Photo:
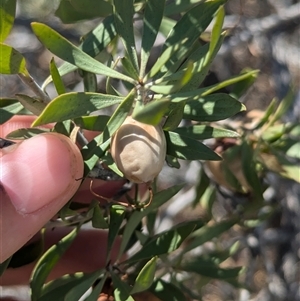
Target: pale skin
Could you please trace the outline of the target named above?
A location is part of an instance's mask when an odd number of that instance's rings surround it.
[[[0,264],[7,259],[25,244],[36,239],[39,231],[73,196],[76,201],[89,202],[96,197],[91,194],[89,186],[90,180],[88,179],[81,185],[80,179],[83,174],[83,161],[79,149],[68,137],[53,133],[47,133],[31,138],[19,143],[0,150],[0,177],[1,181],[0,198]],[[79,234],[72,246],[63,257],[52,273],[50,279],[56,278],[67,273],[74,273],[78,271],[91,272],[101,268],[105,265],[106,245],[106,232],[99,230],[83,230]],[[34,263],[15,269],[8,269],[0,279],[0,285],[24,284],[28,283]],[[13,130],[24,127],[29,127],[34,118],[30,116],[15,116],[14,118],[0,127],[0,137],[4,137]],[[124,181],[105,182],[100,180],[94,180],[93,191],[101,196],[110,197],[123,185]],[[70,231],[71,229],[61,228],[46,230],[45,248],[51,246]],[[118,242],[111,257],[114,258],[118,250]]]

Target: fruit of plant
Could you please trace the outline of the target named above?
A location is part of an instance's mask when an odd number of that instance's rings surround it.
[[[126,178],[135,183],[150,183],[160,172],[163,166],[166,154],[166,142],[164,133],[160,125],[155,126],[139,122],[135,120],[129,115],[124,122],[112,138],[111,151],[112,156],[118,167],[123,173]]]

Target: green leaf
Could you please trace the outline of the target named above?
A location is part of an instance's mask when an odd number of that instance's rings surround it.
[[[199,50],[204,51],[207,50],[207,51],[204,57],[199,60],[197,60],[194,64],[193,72],[190,80],[188,84],[181,89],[181,91],[187,91],[192,90],[198,88],[205,78],[209,72],[211,65],[221,46],[223,42],[225,36],[221,36],[216,43],[217,43],[212,50],[209,43],[209,47],[208,48],[206,44]],[[200,55],[203,54],[199,51],[198,55],[197,52],[192,54],[191,57]]]
[[[288,149],[287,147],[286,155],[293,158],[300,159],[300,144],[299,140],[297,140],[289,139],[288,142],[290,142]]]
[[[141,48],[141,57],[140,76],[141,80],[144,77],[147,63],[150,55],[150,52],[153,46],[159,30],[163,16],[165,4],[165,0],[148,0],[146,4],[144,11],[143,26],[143,32]]]
[[[241,74],[246,74],[249,72],[250,72],[250,76],[244,79],[233,85],[232,89],[231,87],[231,92],[230,94],[233,98],[238,99],[244,95],[248,88],[252,86],[252,85],[255,81],[257,79],[258,73],[251,73],[252,70],[247,68],[243,70],[242,69]]]
[[[167,131],[171,131],[177,128],[182,120],[183,118],[183,116],[184,108],[186,104],[185,102],[180,102],[182,103],[179,103],[170,110],[168,114],[167,118],[163,126],[163,130]]]
[[[245,110],[245,106],[241,103],[227,94],[223,93],[218,93],[205,96],[201,96],[200,90],[195,90],[193,91],[177,93],[161,99],[171,99],[170,111],[174,109],[178,105],[183,102],[186,102],[183,117],[187,119],[195,120],[204,122],[205,121],[216,121],[228,118],[243,110]]]
[[[285,97],[281,100],[279,105],[273,116],[272,116],[270,121],[269,124],[272,125],[284,115],[290,107],[294,101],[295,95],[293,90],[291,89],[290,89]]]
[[[117,205],[112,205],[110,209],[110,217],[109,228],[108,237],[107,256],[109,260],[110,253],[113,245],[118,235],[121,226],[125,216],[125,207]]]
[[[180,168],[180,164],[177,158],[169,155],[166,155],[166,162],[168,165],[169,166],[173,168],[179,169]]]
[[[111,276],[115,289],[114,292],[114,296],[116,301],[134,301],[134,300],[130,295],[130,291],[131,289],[129,285],[125,282],[121,280],[119,276],[112,272],[111,273],[110,272]]]
[[[122,240],[118,256],[119,259],[123,254],[127,246],[129,241],[135,230],[143,218],[149,214],[151,212],[155,211],[181,190],[181,188],[185,185],[176,185],[161,191],[153,195],[153,199],[150,205],[147,207],[142,211],[134,211],[130,217],[126,225],[123,233]]]
[[[70,275],[65,275],[61,277],[51,281],[44,285],[43,289],[42,290],[42,296],[37,300],[40,301],[53,301],[54,297],[56,301],[64,301],[65,295],[73,288],[80,284],[84,275],[83,273],[78,273]]]
[[[214,238],[217,237],[223,233],[228,230],[240,220],[235,216],[227,220],[223,221],[222,221],[213,225],[206,225],[192,234],[191,237],[190,241],[184,249],[184,252],[187,252],[193,249],[198,247],[208,241],[209,241]]]
[[[172,132],[176,132],[180,135],[186,136],[193,139],[200,140],[215,138],[232,137],[237,138],[241,136],[236,132],[230,130],[219,128],[217,128],[205,125],[191,125],[193,126],[183,127],[179,127]]]
[[[257,70],[252,70],[233,77],[229,79],[208,87],[203,88],[187,92],[180,92],[172,95],[172,98],[177,99],[175,98],[183,99],[199,96],[203,97],[213,93],[228,86],[241,82],[250,78],[256,77],[259,71]],[[173,85],[157,85],[157,83],[166,82],[164,77],[155,81],[145,85],[145,88],[147,88],[154,92],[169,95],[173,88]],[[174,75],[170,75],[170,77],[177,77],[176,72]],[[181,76],[181,70],[177,72]]]
[[[225,3],[225,0],[218,0],[200,3],[187,12],[176,24],[170,33],[164,45],[162,54],[156,62],[147,77],[151,79],[154,75],[158,78],[175,64],[179,64],[184,59],[190,48],[210,23],[214,14],[221,4]]]
[[[272,126],[269,126],[265,128],[261,135],[262,139],[270,143],[272,143],[276,141],[282,137],[285,134],[286,130],[286,124],[279,123]]]
[[[103,131],[106,126],[108,121],[110,118],[110,116],[104,115],[96,115],[98,116],[93,115],[91,116],[85,116],[77,118],[74,119],[75,124],[79,126],[80,128],[92,131]]]
[[[233,85],[235,84],[254,77],[257,77],[259,70],[250,70],[245,73],[245,71],[242,71],[242,73],[240,75],[234,76],[228,79],[214,85],[200,89],[201,91],[202,96],[205,96],[213,93],[228,86]]]
[[[165,132],[166,139],[167,143],[167,154],[175,157],[180,159],[189,160],[222,160],[216,153],[199,141],[179,134],[174,132]]]
[[[129,75],[133,78],[137,80],[138,81],[139,79],[139,75],[136,70],[134,66],[133,66],[131,62],[127,57],[123,57],[122,59],[121,57],[121,62],[124,69],[127,73]]]
[[[70,120],[65,120],[67,121],[57,122],[54,126],[53,131],[57,132],[58,133],[62,134],[68,137],[70,137],[71,134],[73,129],[74,129],[74,125],[72,121]]]
[[[152,238],[143,246],[141,250],[128,259],[127,262],[134,262],[146,259],[165,254],[169,254],[179,248],[182,243],[192,232],[197,226],[197,221],[189,221],[175,226],[168,230],[163,232],[156,235]]]
[[[65,296],[64,301],[70,301],[79,300],[84,294],[95,282],[100,276],[103,272],[101,269],[100,271],[92,272],[94,273],[84,275],[81,279],[80,283],[79,283],[75,286],[69,290]]]
[[[3,124],[15,115],[16,115],[24,108],[16,99],[8,98],[0,98],[0,124]]]
[[[161,121],[170,104],[170,101],[166,100],[159,100],[157,101],[153,101],[146,105],[141,109],[138,111],[134,111],[132,117],[136,120],[140,122],[152,125],[158,125]]]
[[[242,166],[243,172],[248,184],[252,187],[252,190],[256,197],[258,197],[261,201],[263,198],[263,190],[262,185],[257,173],[256,167],[256,163],[254,157],[253,149],[251,147],[247,142],[248,141],[243,141],[241,147]]]
[[[177,1],[173,1],[168,4],[165,9],[165,15],[167,16],[181,13],[190,9],[198,3],[199,3],[199,0],[175,0]]]
[[[98,89],[97,84],[97,78],[95,74],[90,72],[88,72],[81,70],[83,79],[84,89],[85,92],[97,92]]]
[[[245,271],[245,268],[241,267],[231,268],[224,269],[226,268],[221,268],[212,261],[199,257],[189,262],[182,264],[180,268],[183,271],[187,272],[191,272],[199,274],[199,275],[211,278],[224,280],[225,279],[235,278],[237,277]]]
[[[195,190],[196,194],[194,199],[192,203],[194,207],[200,202],[201,198],[209,186],[210,184],[210,180],[204,170],[204,167],[201,165],[199,172],[196,178],[197,180],[197,182],[195,186]],[[207,211],[207,207],[205,205],[204,207]]]
[[[180,289],[172,283],[168,283],[163,280],[156,280],[152,286],[151,285],[150,291],[158,298],[163,301],[181,301],[186,300],[186,298],[181,289]]]
[[[49,248],[39,260],[35,266],[31,276],[30,285],[32,293],[32,301],[38,300],[41,295],[43,285],[45,282],[49,274],[58,261],[72,243],[76,237],[80,227],[76,227],[76,228],[63,238],[56,244]]]
[[[212,218],[212,211],[213,205],[216,200],[216,187],[212,185],[209,185],[203,193],[200,198],[200,202],[201,206],[206,212],[206,219],[209,220]]]
[[[228,95],[226,94],[221,93],[217,94],[214,94],[203,97],[195,97],[195,99],[188,100],[184,109],[184,118],[203,122],[208,121],[216,121],[225,119],[233,116],[237,113],[241,111],[245,110],[245,106],[241,103]]]
[[[92,112],[115,104],[119,104],[124,98],[117,96],[103,94],[97,93],[85,92],[69,92],[71,93],[66,93],[57,97],[51,101],[40,115],[34,122],[34,126],[47,123],[63,121],[68,119],[72,119],[84,115],[88,115]]]
[[[1,277],[7,268],[10,262],[11,258],[11,257],[7,259],[3,262],[1,263],[0,264],[0,277]]]
[[[135,84],[135,80],[116,71],[110,68],[98,61],[94,59],[79,48],[74,45],[58,33],[51,28],[44,24],[33,22],[31,25],[33,30],[35,34],[45,47],[51,51],[54,54],[63,60],[68,62],[74,65],[83,70],[90,72],[123,80]]]
[[[161,33],[166,37],[167,37],[174,26],[175,26],[176,22],[175,20],[168,18],[164,16],[161,22],[161,27],[160,25],[159,32]]]
[[[104,17],[112,13],[112,8],[111,4],[107,1],[103,0],[88,0],[84,1],[78,0],[61,0],[60,4],[58,8],[54,14],[61,19],[63,23],[72,23],[83,20],[95,18],[100,17]]]
[[[210,56],[212,55],[217,45],[220,38],[223,26],[225,15],[225,11],[223,6],[220,6],[217,13],[216,14],[214,25],[212,29],[211,37],[210,39],[209,50]],[[210,58],[211,57],[206,58],[209,60]]]
[[[107,278],[107,274],[105,274],[102,278],[100,282],[94,287],[90,295],[85,299],[83,300],[86,301],[93,301],[97,300],[98,297],[99,299],[99,296],[102,291],[105,284],[105,282]]]
[[[50,64],[50,73],[53,80],[54,85],[58,94],[58,95],[63,94],[66,92],[65,89],[63,82],[59,73],[57,67],[55,63],[54,58],[52,58]]]
[[[26,62],[23,56],[16,50],[10,46],[0,43],[0,73],[3,74],[16,74],[21,73],[25,75],[29,74],[26,68]]]
[[[136,279],[133,287],[131,291],[131,295],[132,294],[144,291],[148,289],[152,284],[153,283],[156,269],[156,265],[157,257],[154,257],[148,261],[139,273]]]
[[[46,105],[46,104],[36,99],[23,94],[16,94],[16,97],[19,101],[27,110],[31,112],[35,115],[37,116],[41,114],[41,112],[45,109]]]
[[[1,0],[0,5],[0,42],[3,42],[9,34],[13,26],[15,16],[16,8],[16,0]],[[2,53],[0,49],[1,54],[2,56]]]
[[[109,226],[107,222],[104,217],[103,212],[103,210],[98,206],[100,205],[96,205],[93,209],[92,224],[92,225],[94,228],[103,229],[107,229]]]
[[[113,22],[113,16],[108,16],[110,17],[105,18],[102,23],[101,23],[94,29],[85,36],[84,36],[82,44],[77,47],[86,53],[91,56],[94,57],[102,51],[115,37],[116,33]],[[72,64],[65,62],[58,69],[61,76],[70,73],[78,68]],[[43,90],[52,80],[51,75],[45,81],[42,86]]]
[[[50,129],[34,128],[21,128],[11,132],[6,136],[8,139],[12,139],[16,140],[18,139],[22,140],[27,139],[33,137],[42,133],[50,132]]]
[[[99,158],[103,156],[110,143],[110,138],[118,129],[123,123],[132,107],[135,97],[135,90],[133,89],[121,103],[114,112],[107,124],[103,132],[92,140],[92,141],[82,149],[82,154],[85,161],[85,174],[87,174],[95,165]]]
[[[134,34],[133,27],[133,17],[134,13],[133,0],[113,0],[113,6],[114,20],[117,32],[121,38],[123,43],[129,59],[132,65],[138,74],[139,74],[138,60],[136,51]]]

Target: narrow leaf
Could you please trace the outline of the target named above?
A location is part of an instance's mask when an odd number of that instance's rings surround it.
[[[98,61],[94,59],[79,48],[74,45],[58,33],[51,28],[44,24],[33,22],[31,25],[33,30],[35,34],[45,47],[58,57],[86,71],[107,76],[123,80],[135,84],[135,80],[116,71],[110,68]]]
[[[11,258],[11,257],[7,259],[3,262],[1,263],[0,264],[0,277],[1,277],[7,268],[10,262]]]
[[[186,298],[184,294],[181,289],[180,289],[172,283],[168,283],[163,280],[159,279],[160,280],[156,280],[150,289],[150,290],[159,300],[166,301],[182,301],[186,300]]]
[[[247,181],[247,182],[251,187],[254,194],[261,200],[263,199],[263,191],[260,179],[259,180],[258,174],[256,168],[256,163],[254,157],[253,151],[250,145],[245,141],[242,142],[241,149],[242,163],[243,173]]]
[[[130,286],[119,278],[119,276],[112,272],[111,273],[111,277],[113,282],[114,288],[115,286],[114,295],[116,301],[134,301],[134,300],[130,295]]]
[[[102,209],[98,206],[100,205],[96,205],[93,209],[92,224],[92,225],[94,228],[103,229],[107,229],[109,226],[107,222],[104,217]]]
[[[107,278],[107,274],[105,274],[102,278],[100,282],[94,287],[90,295],[85,299],[83,300],[86,301],[94,301],[98,299],[101,292],[102,292],[105,282]]]
[[[235,217],[231,217],[233,218],[211,225],[207,226],[209,225],[204,226],[200,229],[194,232],[191,237],[191,240],[184,249],[184,252],[187,252],[197,247],[214,238],[219,236],[223,233],[228,230],[235,224],[238,222],[239,218]]]
[[[155,236],[148,242],[144,245],[142,249],[131,257],[127,262],[134,262],[139,261],[144,259],[148,259],[154,256],[160,256],[158,255],[168,254],[174,251],[179,248],[182,243],[192,232],[196,228],[197,224],[194,220],[189,222],[186,222],[178,225],[164,232],[160,233]]]
[[[110,216],[109,229],[108,238],[107,255],[109,261],[110,252],[119,232],[120,228],[125,216],[125,207],[124,207],[117,205],[113,205],[110,209]]]
[[[113,7],[114,19],[116,27],[117,32],[122,40],[129,59],[138,74],[139,67],[138,66],[138,62],[135,44],[135,41],[133,27],[133,17],[134,13],[133,0],[113,0]]]
[[[31,289],[32,293],[32,301],[38,300],[41,294],[42,288],[49,274],[58,261],[72,243],[76,237],[79,230],[79,228],[77,227],[57,243],[47,250],[44,255],[40,258],[35,267],[32,273],[30,284]]]
[[[83,295],[95,282],[100,276],[102,274],[102,270],[94,272],[93,273],[84,275],[81,279],[80,283],[75,286],[71,289],[69,290],[64,299],[64,301],[70,301],[79,300]]]
[[[131,295],[132,294],[144,291],[148,289],[152,284],[153,283],[156,269],[156,265],[157,257],[154,257],[148,261],[139,273],[135,281],[135,283],[131,291]]]
[[[148,104],[138,111],[133,113],[132,117],[136,120],[147,124],[153,125],[157,125],[161,122],[162,118],[169,107],[170,101],[166,100],[159,100],[157,101],[153,101]]]
[[[177,133],[180,135],[186,136],[193,139],[200,140],[214,138],[232,137],[236,138],[241,136],[236,132],[230,130],[219,128],[217,128],[205,125],[191,125],[193,126],[183,127],[179,127],[172,131]]]
[[[50,64],[50,73],[53,80],[54,85],[58,94],[58,95],[63,94],[66,92],[65,89],[63,82],[59,73],[57,67],[55,63],[54,58],[52,58]]]
[[[219,266],[208,260],[198,257],[198,258],[190,262],[183,264],[181,267],[182,270],[188,272],[193,272],[206,277],[217,279],[222,279],[222,280],[226,279],[235,278],[245,271],[245,268],[241,267],[231,268],[226,269],[224,268],[220,268]]]
[[[17,99],[7,98],[0,98],[0,124],[3,124],[15,115],[16,115],[24,108],[21,103],[16,100]]]
[[[73,23],[83,20],[107,16],[112,12],[112,8],[111,4],[107,1],[103,0],[85,0],[84,2],[79,0],[61,0],[58,8],[54,14],[59,17],[64,24]]]
[[[43,289],[42,290],[42,296],[37,300],[40,301],[53,301],[53,298],[55,298],[55,301],[63,301],[65,300],[65,296],[71,289],[75,287],[81,283],[82,279],[85,275],[82,273],[78,273],[70,275],[65,275],[61,277],[51,281],[44,285]]]
[[[161,23],[163,16],[165,4],[165,0],[151,0],[146,2],[146,5],[144,13],[143,26],[143,32],[141,50],[141,59],[140,74],[140,78],[143,78],[145,73],[146,67],[150,54],[150,52],[157,36]]]
[[[167,118],[163,126],[163,129],[166,131],[171,131],[177,128],[182,120],[183,119],[183,115],[184,109],[186,103],[184,102],[180,102],[182,103],[179,103],[170,110],[168,114]]]
[[[114,112],[107,124],[104,130],[100,135],[96,137],[87,145],[82,149],[82,154],[85,161],[85,174],[87,174],[94,166],[99,158],[103,156],[106,150],[110,143],[110,138],[120,126],[121,126],[131,109],[135,98],[135,90],[132,90],[127,96],[120,104]]]
[[[93,115],[91,116],[85,116],[77,118],[74,119],[74,121],[80,128],[92,131],[103,131],[106,126],[108,121],[110,118],[110,116],[104,115],[96,115],[98,116]]]
[[[119,104],[123,99],[122,97],[116,96],[97,93],[85,92],[69,92],[61,95],[52,100],[46,107],[39,117],[34,121],[34,126],[47,123],[63,121],[69,119],[73,119],[84,115],[88,115],[92,112],[115,104]]]
[[[8,139],[12,139],[16,140],[18,139],[22,140],[27,139],[33,137],[42,133],[50,132],[50,131],[49,127],[48,129],[44,128],[45,129],[39,128],[21,128],[11,132],[6,136]]]
[[[6,38],[9,34],[13,26],[14,21],[15,17],[16,7],[16,0],[1,0],[0,3],[0,43],[2,43]]]
[[[127,223],[123,233],[122,240],[120,248],[118,257],[120,258],[121,255],[123,255],[129,241],[135,230],[143,218],[149,214],[151,212],[155,211],[181,190],[181,188],[185,185],[177,185],[161,191],[155,194],[154,193],[153,199],[150,205],[142,211],[134,211],[130,217]]]
[[[165,132],[166,139],[167,143],[167,154],[175,157],[180,159],[189,160],[222,160],[216,153],[199,141],[193,139],[186,136],[182,136],[174,132]]]
[[[168,16],[181,13],[186,11],[190,9],[198,3],[199,3],[199,0],[190,0],[186,1],[173,1],[168,4],[165,9],[165,15]]]
[[[22,94],[16,94],[16,97],[19,101],[26,109],[34,114],[34,115],[39,116],[46,106],[46,104],[26,95]]]
[[[28,72],[26,69],[26,63],[24,57],[16,50],[10,46],[3,44],[0,43],[0,54],[1,52],[0,59],[0,73],[3,74],[16,74],[20,73],[27,74]]]
[[[149,74],[150,78],[154,76],[159,77],[175,64],[183,60],[192,45],[196,41],[212,20],[214,14],[221,4],[225,3],[225,0],[217,0],[201,3],[200,3],[188,11],[177,23],[169,35],[164,45],[162,54],[152,68]]]
[[[102,51],[115,37],[116,33],[113,22],[113,16],[106,17],[101,23],[84,37],[82,44],[77,47],[86,53],[91,56],[94,57]],[[65,62],[58,69],[61,76],[70,73],[78,68],[72,64]],[[52,80],[51,75],[45,81],[42,86],[43,90]]]
[[[220,93],[216,94],[209,95],[205,97],[196,97],[187,101],[184,110],[184,118],[203,122],[208,121],[216,121],[225,119],[233,116],[237,113],[246,109],[243,104],[226,94]]]
[[[219,8],[215,18],[215,22],[213,27],[210,40],[209,49],[210,56],[213,54],[216,47],[220,38],[220,37],[222,30],[225,15],[225,11],[223,6],[219,7]],[[211,58],[209,57],[206,59],[208,60]]]

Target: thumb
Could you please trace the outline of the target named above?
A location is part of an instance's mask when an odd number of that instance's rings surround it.
[[[0,159],[0,178],[1,182],[0,191],[0,262],[4,261],[27,242],[47,221],[53,217],[62,206],[68,202],[68,201],[78,189],[81,181],[75,180],[82,177],[83,173],[83,161],[80,152],[75,144],[67,137],[59,134],[51,133],[36,136],[21,143],[10,146],[2,150],[2,155]]]

